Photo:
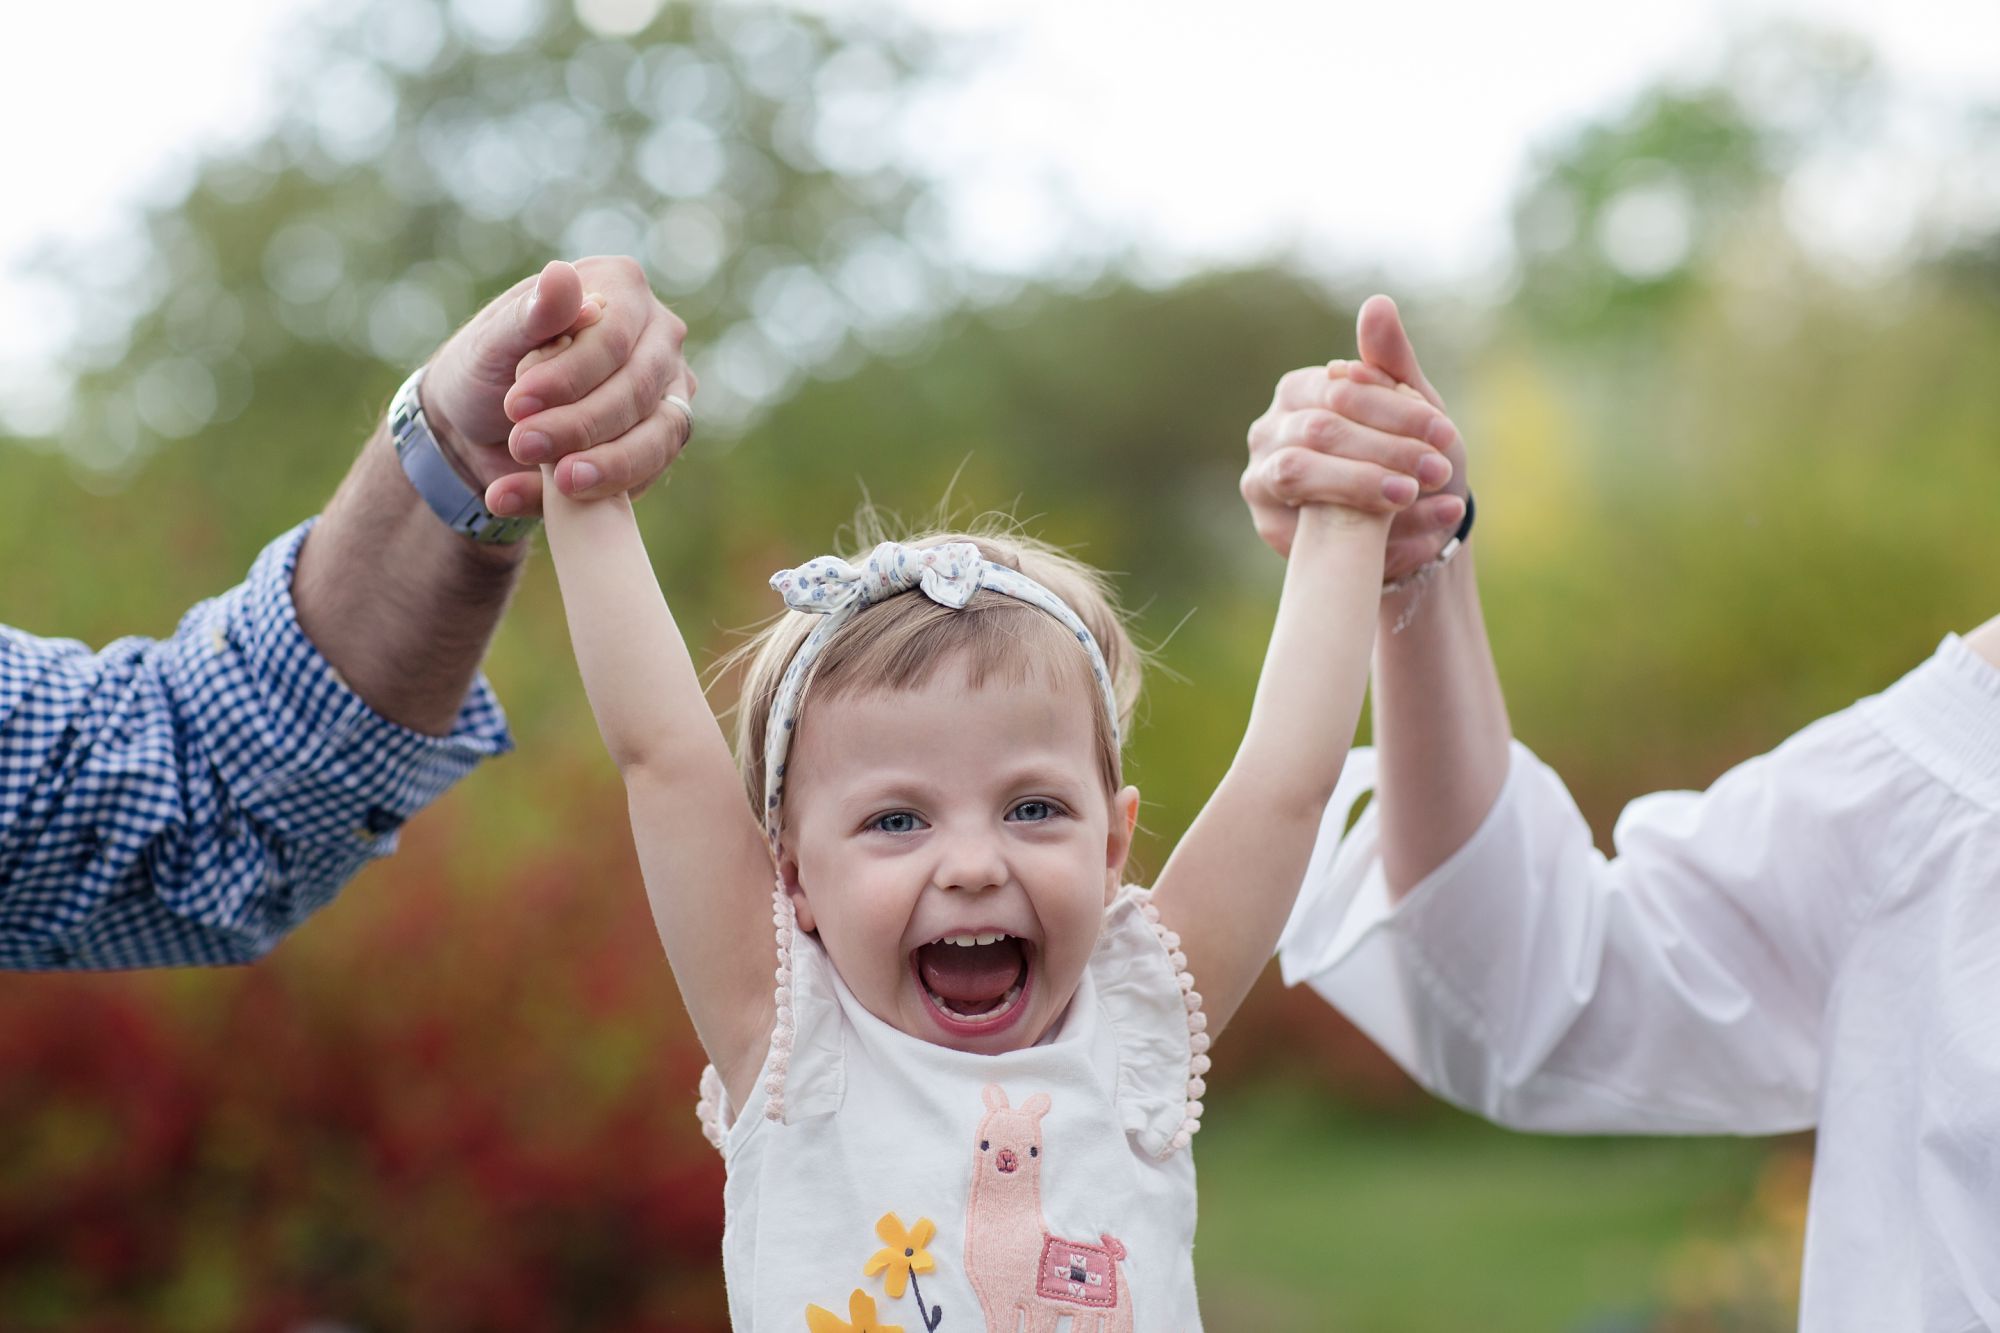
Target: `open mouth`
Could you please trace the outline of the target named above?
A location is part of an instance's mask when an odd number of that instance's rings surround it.
[[[911,953],[912,970],[939,1024],[948,1032],[961,1036],[984,1035],[1004,1028],[1021,1013],[1032,975],[1030,943],[1017,937],[996,931],[950,935],[919,947]]]

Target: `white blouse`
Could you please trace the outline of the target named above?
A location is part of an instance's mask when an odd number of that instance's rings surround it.
[[[2000,1328],[2000,673],[1953,636],[1905,679],[1723,775],[1709,790],[1643,796],[1621,814],[1607,860],[1559,778],[1518,743],[1496,806],[1468,842],[1392,909],[1387,896],[1372,809],[1342,838],[1349,807],[1372,782],[1373,754],[1357,749],[1327,819],[1299,902],[1279,948],[1286,983],[1309,982],[1434,1093],[1508,1127],[1552,1132],[1765,1134],[1818,1126],[1800,1313],[1803,1330],[1969,1330]]]

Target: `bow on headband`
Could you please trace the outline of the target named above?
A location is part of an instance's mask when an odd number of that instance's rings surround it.
[[[924,548],[883,541],[858,567],[834,556],[821,556],[795,569],[781,570],[769,582],[791,609],[816,613],[834,613],[850,606],[863,607],[919,586],[929,599],[953,609],[962,609],[981,585],[982,555],[971,542],[955,542]]]
[[[1033,604],[1053,616],[1073,635],[1088,656],[1115,741],[1120,728],[1117,695],[1098,644],[1074,611],[1055,594],[1021,572],[984,559],[973,542],[953,542],[922,548],[887,541],[877,546],[858,567],[835,556],[817,557],[796,568],[780,571],[769,580],[791,609],[823,615],[794,654],[778,684],[765,732],[765,826],[774,850],[778,844],[788,752],[808,674],[825,644],[850,616],[862,608],[917,587],[933,601],[955,610],[963,609],[981,587]]]

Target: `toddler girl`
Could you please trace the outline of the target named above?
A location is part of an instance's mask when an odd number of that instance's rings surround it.
[[[710,1066],[699,1113],[728,1166],[724,1263],[732,1321],[741,1330],[1051,1330],[1198,1329],[1192,1257],[1196,1197],[1189,1144],[1201,1116],[1208,1046],[1273,953],[1355,725],[1369,661],[1389,514],[1416,496],[1415,482],[1385,473],[1380,514],[1322,506],[1302,511],[1268,653],[1238,756],[1149,892],[1121,881],[1140,798],[1121,778],[1121,747],[1138,693],[1140,660],[1096,573],[1040,544],[1005,535],[941,534],[878,546],[856,561],[820,556],[772,579],[790,609],[760,637],[744,691],[735,761],[712,715],[623,498],[579,503],[546,486],[547,528],[584,681],[605,742],[620,769],[652,913]]]

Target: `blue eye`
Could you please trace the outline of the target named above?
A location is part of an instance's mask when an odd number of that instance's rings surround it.
[[[1009,817],[1023,822],[1042,822],[1055,817],[1060,813],[1059,808],[1048,800],[1032,799],[1021,802],[1010,812]]]
[[[913,813],[906,811],[894,811],[876,817],[869,826],[875,830],[893,834],[915,832],[920,826],[920,821]]]

